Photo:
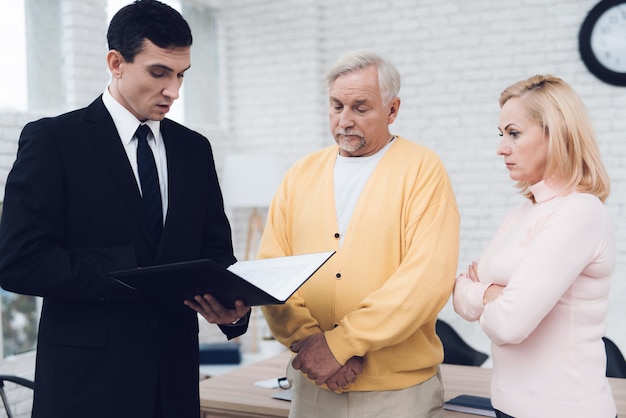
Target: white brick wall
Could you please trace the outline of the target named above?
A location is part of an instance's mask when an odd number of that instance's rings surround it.
[[[227,71],[230,124],[235,140],[232,147],[250,151],[278,152],[293,160],[301,155],[303,150],[312,150],[318,148],[324,135],[323,116],[314,108],[321,101],[317,40],[317,6],[315,0],[303,0],[287,4],[283,1],[266,1],[244,0],[225,3],[222,15],[227,47]]]
[[[61,12],[63,17],[62,22],[62,38],[64,67],[63,79],[65,86],[66,98],[65,102],[68,109],[86,106],[98,95],[103,91],[109,77],[107,69],[105,56],[108,49],[105,35],[107,27],[106,0],[85,0],[81,1],[69,0],[63,0]]]
[[[393,60],[403,77],[401,110],[392,131],[433,148],[441,156],[448,169],[454,185],[462,217],[460,271],[479,254],[510,207],[521,201],[494,149],[497,145],[498,95],[508,84],[536,73],[552,73],[569,81],[585,100],[596,127],[603,156],[612,179],[612,195],[607,203],[615,222],[618,250],[618,260],[611,300],[607,334],[626,352],[626,329],[621,322],[625,319],[626,276],[626,148],[623,144],[626,127],[626,89],[606,85],[594,78],[584,67],[577,50],[578,28],[596,0],[526,0],[522,2],[495,0],[382,0],[366,2],[358,0],[193,0],[219,8],[220,64],[225,119],[222,128],[206,133],[213,142],[218,169],[228,151],[276,152],[290,161],[332,142],[327,125],[326,97],[322,80],[325,71],[337,57],[352,49],[370,48]],[[64,81],[68,107],[83,106],[102,90],[108,77],[104,67],[105,0],[61,0],[65,14],[63,65],[67,65]],[[0,112],[0,191],[14,157],[19,130],[33,115]],[[489,352],[489,343],[476,324],[465,323],[447,306],[441,316],[450,321],[474,347]],[[232,217],[236,249],[240,257],[243,251],[247,214],[236,210]]]

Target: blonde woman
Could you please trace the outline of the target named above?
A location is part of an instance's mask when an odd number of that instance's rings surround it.
[[[491,400],[498,417],[534,418],[538,417],[605,418],[616,416],[616,407],[605,372],[606,357],[602,337],[605,333],[609,291],[615,263],[614,233],[604,201],[609,196],[609,179],[601,160],[592,126],[582,101],[567,83],[557,77],[537,75],[513,84],[501,93],[499,130],[502,138],[496,152],[502,157],[511,177],[527,200],[511,211],[477,262],[472,262],[467,271],[457,277],[453,298],[455,311],[469,321],[477,321],[492,342],[493,370],[491,386]]]

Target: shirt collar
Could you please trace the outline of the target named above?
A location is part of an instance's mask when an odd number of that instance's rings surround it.
[[[121,140],[124,145],[128,145],[133,140],[135,132],[141,123],[136,117],[116,100],[112,97],[107,86],[103,94],[102,99],[106,108],[109,112],[112,118]],[[160,127],[160,121],[149,120],[144,123],[149,126],[155,138],[155,144],[158,148],[161,142]]]
[[[542,203],[552,199],[557,196],[565,192],[565,187],[561,185],[555,184],[548,184],[543,180],[529,187],[530,192],[532,193],[537,203]]]

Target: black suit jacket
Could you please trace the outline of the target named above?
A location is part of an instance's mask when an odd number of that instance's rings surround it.
[[[39,331],[33,417],[151,417],[159,395],[167,417],[198,417],[198,326],[196,313],[183,305],[167,306],[141,297],[110,279],[105,273],[119,269],[206,258],[210,258],[226,266],[234,262],[230,226],[225,215],[210,145],[206,138],[168,119],[160,123],[167,154],[169,193],[168,210],[160,244],[156,248],[151,240],[138,186],[114,124],[100,97],[89,106],[57,117],[41,119],[25,126],[20,137],[17,158],[7,180],[2,220],[0,224],[0,283],[5,290],[44,297]],[[242,334],[247,327],[221,327],[228,338]]]

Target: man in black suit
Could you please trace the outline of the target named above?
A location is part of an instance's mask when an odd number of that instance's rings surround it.
[[[45,118],[25,125],[20,137],[17,158],[7,180],[3,213],[0,225],[0,283],[5,290],[43,297],[37,351],[33,417],[134,417],[199,417],[198,312],[209,322],[218,324],[229,339],[245,333],[250,309],[238,300],[234,309],[227,309],[210,295],[198,295],[192,300],[172,306],[140,296],[108,277],[109,272],[122,269],[209,258],[226,267],[234,262],[229,222],[225,215],[210,145],[205,137],[165,118],[180,89],[185,71],[190,67],[191,30],[181,15],[170,7],[153,0],[140,0],[121,9],[111,21],[107,36],[110,49],[106,57],[112,79],[106,91],[87,107],[53,118]],[[138,173],[136,130],[141,123],[149,126],[148,142],[155,158],[162,204],[162,226],[156,239],[150,230],[147,213],[142,203],[142,182]]]

